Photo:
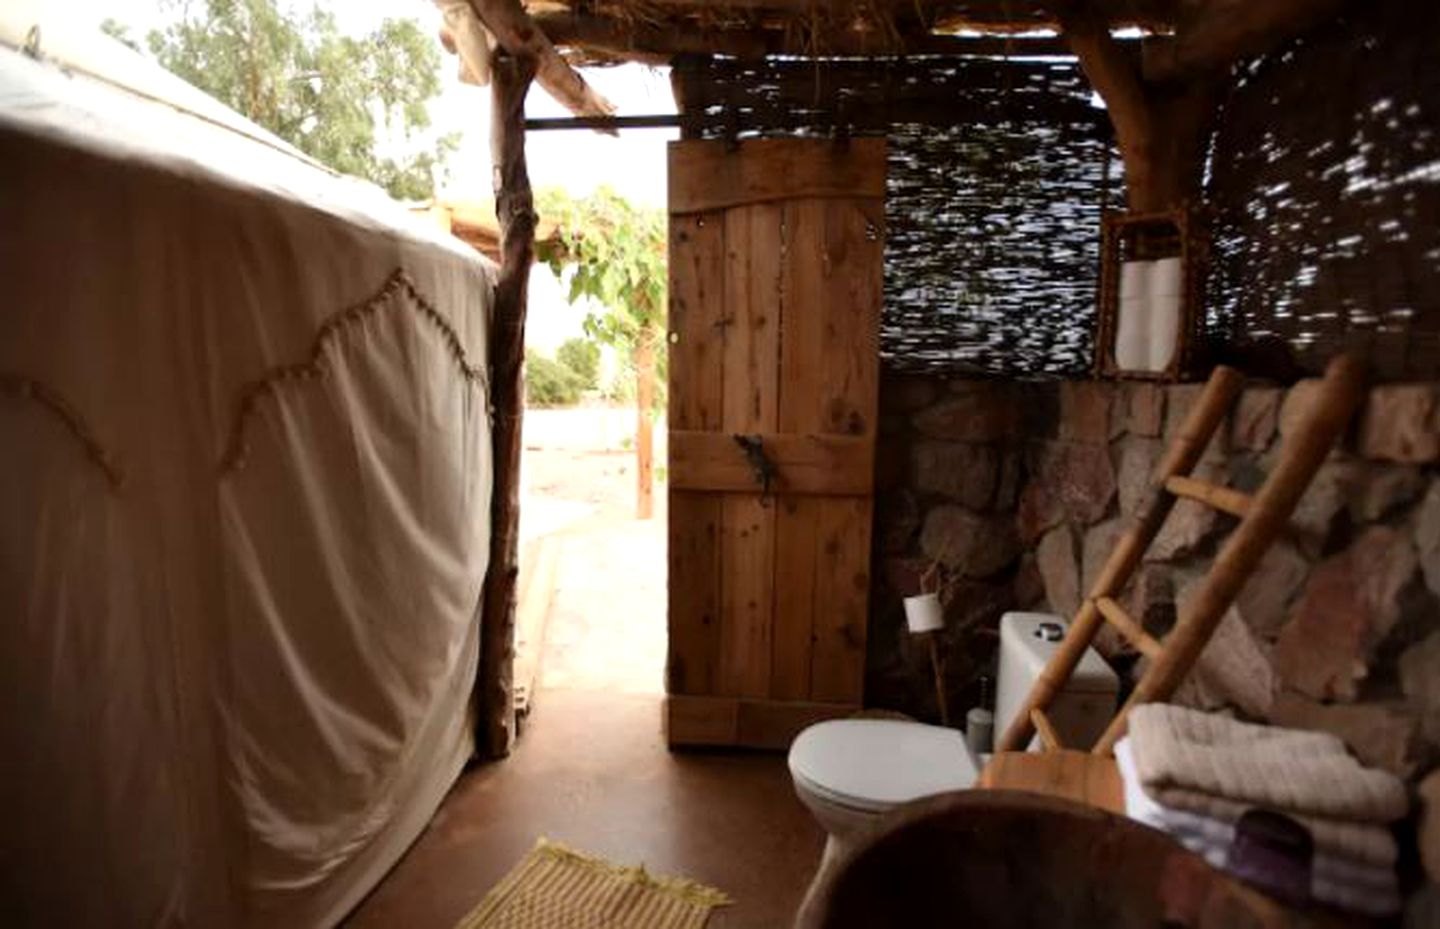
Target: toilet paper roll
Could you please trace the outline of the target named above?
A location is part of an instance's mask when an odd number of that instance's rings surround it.
[[[1145,291],[1151,295],[1168,294],[1179,295],[1183,289],[1183,268],[1182,259],[1177,256],[1148,262],[1149,267]]]
[[[1151,349],[1145,299],[1141,298],[1131,298],[1120,301],[1114,347],[1114,356],[1117,366],[1123,371],[1149,370]]]
[[[943,609],[937,594],[928,593],[905,598],[904,603],[907,625],[911,633],[932,632],[944,628]]]
[[[1121,370],[1138,371],[1149,370],[1151,350],[1146,304],[1149,298],[1149,274],[1151,261],[1127,261],[1122,264],[1115,340],[1113,351],[1116,364]]]
[[[1148,327],[1148,363],[1150,371],[1163,371],[1170,363],[1177,348],[1180,318],[1181,296],[1183,289],[1183,265],[1179,256],[1153,261],[1148,282],[1150,299],[1147,307]]]
[[[1119,293],[1119,297],[1122,302],[1128,299],[1143,299],[1149,295],[1149,289],[1150,267],[1153,262],[1138,260],[1130,260],[1122,263]]]

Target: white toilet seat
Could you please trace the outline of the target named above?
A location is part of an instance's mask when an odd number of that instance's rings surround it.
[[[796,786],[825,801],[858,812],[879,813],[912,800],[974,786],[978,770],[960,731],[907,721],[856,719],[828,721],[809,727],[798,736],[790,748],[788,764]]]

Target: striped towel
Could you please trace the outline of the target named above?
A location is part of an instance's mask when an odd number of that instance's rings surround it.
[[[1227,820],[1236,807],[1264,806],[1301,819],[1307,817],[1341,822],[1386,823],[1405,817],[1409,804],[1403,783],[1389,773],[1365,767],[1349,755],[1343,742],[1329,734],[1249,724],[1215,715],[1163,704],[1147,704],[1133,709],[1128,718],[1131,747],[1138,775],[1148,794],[1165,806]]]
[[[1388,844],[1390,864],[1368,862],[1332,853],[1318,843],[1311,867],[1310,895],[1314,900],[1347,910],[1373,916],[1388,916],[1400,910],[1398,881],[1393,867],[1395,840],[1377,826],[1362,827],[1375,830],[1377,841]],[[1163,806],[1146,794],[1136,771],[1128,736],[1115,745],[1115,757],[1124,787],[1126,812],[1131,818],[1169,834],[1188,849],[1200,855],[1216,868],[1227,869],[1236,831],[1236,822],[1216,819]]]

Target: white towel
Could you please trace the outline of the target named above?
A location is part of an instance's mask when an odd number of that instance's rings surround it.
[[[1229,852],[1236,833],[1235,824],[1186,811],[1165,807],[1146,793],[1137,773],[1128,736],[1115,745],[1115,756],[1124,787],[1126,811],[1131,818],[1171,835],[1188,849],[1200,855],[1217,868],[1228,869]],[[1391,915],[1399,911],[1400,901],[1397,878],[1392,868],[1335,855],[1317,848],[1311,866],[1311,896],[1317,901],[1351,911],[1373,916]]]

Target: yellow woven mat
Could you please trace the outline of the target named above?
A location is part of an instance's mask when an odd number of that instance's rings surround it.
[[[485,898],[478,907],[458,923],[456,929],[701,929],[714,908],[731,902],[721,891],[686,879],[650,875],[641,867],[618,866],[543,839]]]

